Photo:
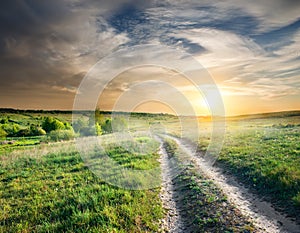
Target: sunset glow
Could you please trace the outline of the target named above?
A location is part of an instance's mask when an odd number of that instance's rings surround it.
[[[222,96],[227,115],[233,115],[292,110],[300,109],[300,78],[299,53],[300,35],[299,2],[276,1],[271,3],[267,1],[253,3],[231,0],[226,2],[168,1],[159,4],[153,1],[124,1],[102,2],[86,1],[82,4],[76,1],[53,1],[45,3],[39,2],[5,3],[1,8],[6,10],[0,13],[1,22],[0,65],[0,108],[72,110],[75,96],[84,77],[95,64],[114,52],[137,45],[153,44],[166,46],[189,54],[195,58],[215,82]],[[184,81],[177,72],[159,67],[145,68],[141,67],[125,71],[107,89],[99,100],[100,107],[104,110],[112,110],[113,103],[120,94],[129,91],[131,86],[143,80],[156,80],[172,82],[179,91],[184,93],[199,115],[210,114],[204,95],[215,95],[202,89],[202,94]],[[150,92],[165,93],[161,85],[150,85],[145,90],[136,94],[135,99]],[[168,110],[152,103],[144,111],[159,112],[168,112]],[[154,58],[159,56],[160,51],[151,51]]]

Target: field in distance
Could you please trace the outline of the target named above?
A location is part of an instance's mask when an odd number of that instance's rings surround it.
[[[81,135],[71,124],[72,120],[72,112],[45,112],[2,110],[0,114],[0,159],[0,232],[79,232],[83,231],[94,232],[158,232],[165,212],[159,197],[160,187],[147,190],[137,191],[121,189],[108,184],[89,170],[76,148],[73,140],[55,139],[50,137],[51,131],[38,135],[31,136],[7,135],[9,130],[17,132],[28,129],[43,129],[43,122],[48,116],[62,123],[65,128],[58,131],[73,130],[74,134],[70,139]],[[216,163],[267,200],[273,203],[277,208],[295,218],[299,221],[300,193],[300,111],[287,112],[231,117],[226,120],[226,131],[222,149]],[[126,149],[122,148],[109,138],[107,144],[110,157],[123,167],[145,170],[159,166],[159,143],[149,136],[138,135],[134,137],[134,145],[127,141]],[[180,137],[182,133],[181,119],[175,116],[160,114],[133,114],[127,120],[125,125],[132,134],[143,131],[156,132]],[[199,154],[205,152],[210,142],[213,122],[208,118],[200,117],[196,119],[199,127],[199,139],[191,143],[197,143]],[[103,130],[104,124],[109,117],[109,113],[102,113],[103,126],[100,137],[109,137],[111,132]],[[139,144],[150,144],[148,153],[137,150]],[[185,117],[186,125],[194,125],[195,118]],[[87,114],[85,121],[89,122]]]

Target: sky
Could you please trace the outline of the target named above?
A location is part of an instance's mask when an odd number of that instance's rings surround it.
[[[299,110],[300,82],[300,2],[292,0],[256,0],[252,1],[240,0],[217,1],[181,0],[142,1],[134,0],[81,0],[54,0],[50,1],[30,0],[6,0],[1,2],[0,17],[0,108],[37,109],[72,109],[78,89],[82,81],[97,62],[121,49],[125,50],[137,45],[153,44],[167,46],[191,54],[211,76],[217,85],[223,99],[226,115],[233,115],[293,110]],[[171,70],[146,66],[126,70],[112,81],[100,95],[99,104],[101,109],[106,110],[112,109],[117,99],[141,82],[143,88],[130,98],[138,99],[151,93],[164,93],[164,86],[156,85],[148,80],[166,80],[187,97],[189,103],[196,108],[197,114],[207,114],[208,105],[203,94],[196,93],[193,86],[185,84],[183,76]],[[135,106],[140,111],[163,112],[173,108],[175,103],[156,103],[149,100],[149,104],[145,103]],[[159,51],[150,51],[155,58],[155,52],[159,57]],[[152,94],[148,98],[154,98]]]

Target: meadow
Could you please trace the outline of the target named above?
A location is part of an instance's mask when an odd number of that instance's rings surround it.
[[[0,232],[157,232],[159,228],[159,221],[163,215],[163,210],[158,196],[159,188],[141,191],[127,190],[110,185],[105,181],[92,173],[84,163],[73,142],[69,142],[62,147],[59,143],[55,143],[48,150],[47,146],[36,150],[29,149],[15,153],[13,157],[8,159],[8,154],[0,167],[0,178],[1,182],[0,191]],[[133,149],[130,154],[124,149],[108,143],[107,153],[122,166],[141,166],[146,169],[157,164],[158,153],[152,153],[151,156],[142,155]],[[157,147],[156,143],[151,144]]]
[[[288,113],[269,114],[265,114],[228,118],[226,124],[226,133],[223,147],[217,160],[216,165],[221,167],[227,172],[232,174],[258,194],[264,199],[272,202],[278,209],[283,210],[291,216],[297,217],[300,216],[300,145],[299,141],[300,131],[300,112],[286,112]],[[203,152],[206,150],[210,138],[206,131],[203,136],[199,141],[199,150]]]
[[[27,137],[1,137],[0,145],[0,232],[157,232],[162,231],[160,224],[165,215],[159,195],[160,187],[141,190],[127,190],[114,185],[115,176],[111,170],[103,175],[112,177],[111,184],[90,168],[76,147],[74,140],[57,142],[50,140],[48,132],[46,135]],[[226,131],[223,147],[217,160],[216,165],[233,175],[259,195],[274,204],[277,208],[295,218],[300,215],[300,146],[299,142],[300,126],[300,112],[252,115],[227,118]],[[180,119],[174,116],[160,115],[134,114],[130,119],[129,130],[133,132],[133,140],[120,142],[113,140],[108,134],[102,136],[107,155],[121,167],[126,169],[147,170],[159,167],[159,143],[149,135],[134,134],[141,131],[148,130],[180,137]],[[181,194],[187,198],[182,200],[183,205],[198,210],[199,214],[193,219],[200,229],[210,229],[214,225],[229,232],[239,232],[234,227],[234,220],[220,220],[220,216],[226,216],[233,208],[222,208],[226,199],[211,183],[203,178],[192,166],[185,170],[173,181],[183,189]],[[71,123],[72,114],[65,112],[1,112],[0,118],[8,118],[11,124],[17,124],[25,128],[32,124],[40,125],[43,118],[51,116],[65,123]],[[199,156],[205,152],[211,140],[211,122],[205,118],[199,118],[200,134],[199,140],[192,142],[198,144]],[[164,145],[174,157],[181,152],[168,140]],[[249,232],[253,231],[252,225],[240,216],[242,224],[239,229]],[[90,158],[102,159],[100,150],[94,150]],[[191,215],[196,212],[188,212],[191,208],[187,208],[185,213]],[[146,178],[139,177],[143,183]],[[215,212],[209,209],[217,207]],[[195,180],[202,182],[202,187]]]

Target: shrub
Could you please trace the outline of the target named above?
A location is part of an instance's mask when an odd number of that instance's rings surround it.
[[[100,124],[98,123],[96,123],[95,128],[95,130],[97,135],[102,135],[103,131],[102,133],[102,128]]]
[[[38,136],[45,135],[46,133],[46,131],[42,129],[42,128],[35,125],[30,125],[30,136]]]
[[[125,131],[127,128],[127,123],[125,119],[121,117],[115,117],[117,118],[109,119],[111,118],[106,119],[104,123],[101,125],[103,132],[104,133],[121,132]]]
[[[66,140],[70,140],[75,138],[75,134],[74,130],[54,130],[49,133],[49,136],[50,140],[55,141]]]
[[[42,128],[35,125],[30,125],[30,127],[28,128],[20,129],[14,136],[22,137],[25,136],[25,137],[28,136],[41,136],[46,134],[45,130],[42,129]]]
[[[62,130],[66,129],[66,128],[63,122],[59,121],[60,120],[55,119],[52,117],[46,117],[43,122],[42,124],[42,128],[48,133],[54,130]]]
[[[18,131],[16,135],[13,135],[19,137],[27,136],[31,136],[31,133],[29,128],[24,128],[26,129],[22,129]]]
[[[72,130],[73,129],[71,125],[69,124],[71,123],[65,122],[64,124],[64,128],[67,130]]]
[[[6,124],[9,123],[9,122],[7,117],[3,118],[0,120],[1,125],[2,124]]]
[[[7,136],[7,132],[3,129],[0,127],[0,137],[6,137]]]
[[[111,119],[106,119],[104,123],[102,124],[104,125],[101,125],[103,132],[103,133],[107,134],[108,133],[112,133],[112,123]]]
[[[80,129],[80,135],[83,136],[92,136],[101,135],[102,133],[102,129],[101,127],[97,122],[96,125],[92,126],[87,126]]]
[[[36,132],[36,136],[39,136],[46,135],[46,131],[40,127],[38,127]]]
[[[80,118],[78,119],[74,122],[73,127],[75,132],[80,133],[80,132],[83,128],[87,127],[87,123],[86,120],[85,122],[83,118]]]
[[[97,122],[101,125],[104,124],[105,120],[104,116],[101,112],[100,109],[97,108],[95,112],[95,122]]]
[[[101,135],[102,133],[102,128],[100,124],[97,121],[95,125],[89,118],[89,121],[84,121],[84,119],[83,118],[79,118],[78,120],[74,122],[74,130],[82,136],[90,136]]]
[[[17,136],[18,133],[20,129],[20,126],[19,125],[14,123],[12,124],[6,123],[8,124],[4,124],[3,123],[2,128],[7,134],[7,136]]]

